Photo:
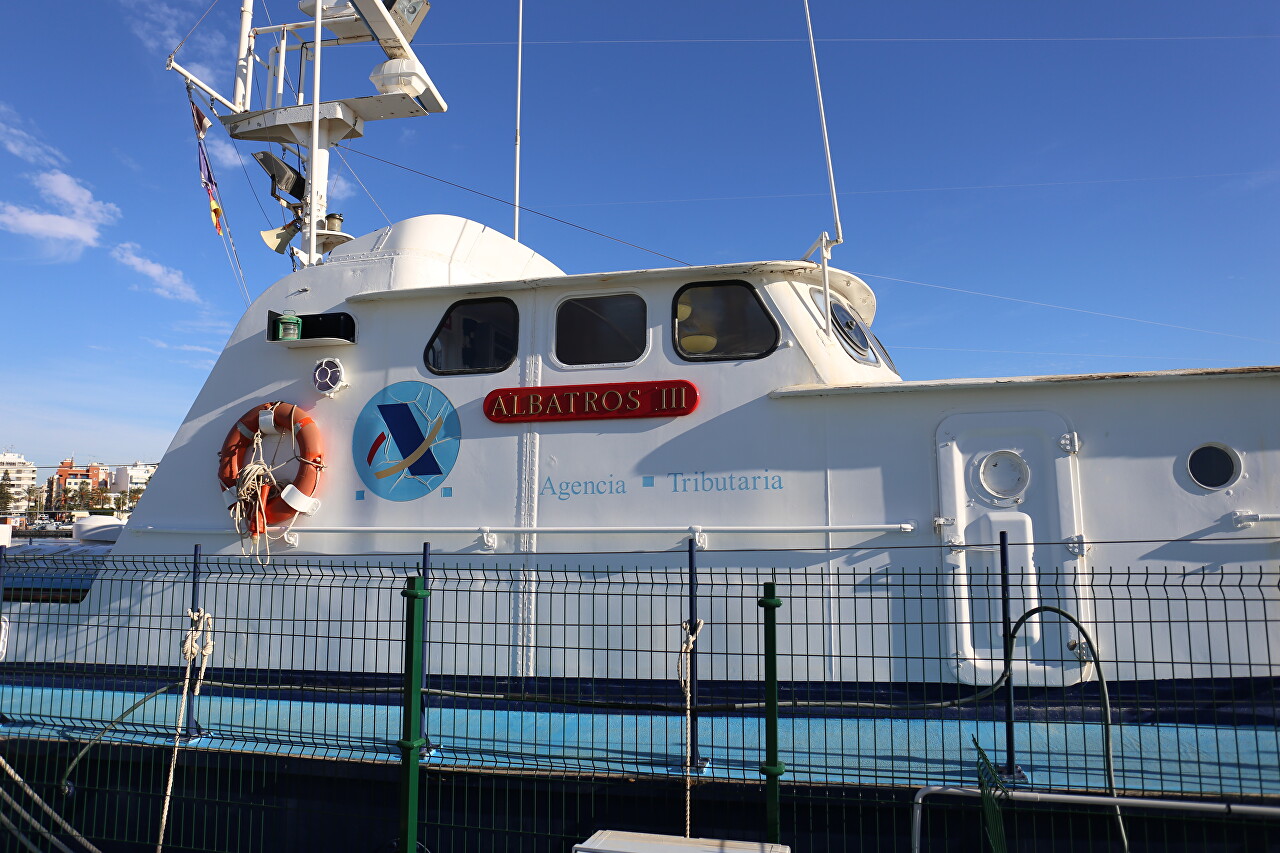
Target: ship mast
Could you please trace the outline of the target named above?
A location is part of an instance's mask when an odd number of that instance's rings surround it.
[[[328,211],[329,149],[338,142],[363,136],[366,121],[423,116],[448,109],[409,44],[430,7],[426,0],[397,0],[388,7],[380,0],[303,0],[299,7],[309,20],[253,28],[253,0],[242,0],[233,93],[229,100],[170,58],[168,66],[231,112],[218,116],[231,138],[278,144],[296,153],[306,165],[305,177],[268,151],[253,155],[273,179],[272,194],[292,215],[292,221],[282,229],[263,232],[264,240],[278,252],[291,251],[304,267],[321,263],[325,253],[352,238],[341,230],[342,217]],[[369,76],[379,94],[325,101],[321,94],[321,59],[325,48],[376,41],[388,57]],[[286,104],[284,80],[287,55],[300,50],[302,64],[310,63],[310,99],[300,79],[295,104]],[[263,105],[252,105],[253,75],[257,64],[268,70]],[[279,41],[263,58],[255,50],[259,36],[274,35]],[[287,246],[297,233],[305,235],[299,247]]]

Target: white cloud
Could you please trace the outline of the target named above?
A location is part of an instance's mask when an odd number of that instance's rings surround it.
[[[151,280],[150,291],[161,297],[200,304],[202,301],[192,285],[186,280],[182,272],[165,266],[136,254],[140,247],[133,243],[122,243],[111,250],[111,256],[116,260]]]
[[[37,174],[31,178],[32,183],[41,190],[46,200],[56,206],[63,208],[66,212],[94,225],[102,225],[109,224],[119,218],[120,210],[115,204],[96,200],[90,190],[83,186],[77,179],[59,170]]]
[[[0,102],[0,146],[14,156],[34,165],[48,167],[55,167],[67,161],[65,156],[56,149],[47,145],[21,126],[27,124],[18,113],[6,104]]]
[[[148,338],[144,338],[145,341],[158,348],[162,349],[205,353],[217,355],[220,351],[213,348],[190,344],[170,344],[160,340]]]
[[[205,139],[206,149],[214,166],[221,168],[239,168],[242,163],[242,159],[234,144],[222,138],[211,135],[207,135]]]
[[[335,202],[340,202],[345,201],[351,198],[355,195],[357,187],[353,182],[347,179],[340,173],[333,173],[330,178],[328,189],[328,196],[330,201]]]
[[[201,79],[209,83],[219,78],[210,62],[217,68],[224,68],[235,58],[234,43],[219,26],[235,26],[235,18],[211,16],[201,21],[205,2],[163,2],[159,0],[120,0],[120,5],[124,7],[130,29],[149,51],[158,56],[167,56],[182,44],[178,59],[179,63]]]
[[[77,259],[85,247],[98,245],[101,227],[112,223],[120,217],[120,210],[116,205],[94,199],[91,191],[69,174],[55,170],[28,177],[40,192],[44,203],[60,212],[41,210],[0,200],[0,229],[37,238],[45,242],[52,253],[66,260]]]
[[[0,201],[0,229],[53,242],[68,244],[68,259],[74,259],[85,246],[96,245],[98,238],[98,228],[91,223],[59,214],[41,212],[29,208]]]

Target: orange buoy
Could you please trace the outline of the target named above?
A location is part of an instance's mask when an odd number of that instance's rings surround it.
[[[239,419],[229,431],[220,450],[218,476],[228,508],[234,511],[237,504],[242,504],[250,535],[256,538],[267,526],[285,523],[299,512],[313,513],[319,503],[314,497],[323,467],[320,429],[310,416],[293,404],[277,401],[256,406]],[[255,499],[240,498],[240,475],[252,453],[258,434],[272,431],[293,435],[299,467],[293,482],[276,482],[262,485]]]

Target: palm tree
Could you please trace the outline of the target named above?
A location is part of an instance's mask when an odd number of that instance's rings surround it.
[[[25,498],[27,502],[27,510],[30,521],[33,522],[37,516],[44,508],[44,489],[39,486],[31,485],[25,491]]]
[[[111,499],[110,494],[106,489],[99,486],[95,486],[88,489],[87,499],[88,509],[106,508],[111,506]]]
[[[0,514],[6,514],[12,509],[14,497],[11,490],[12,486],[12,478],[7,470],[0,477]]]

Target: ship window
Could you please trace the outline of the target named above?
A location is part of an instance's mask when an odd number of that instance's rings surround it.
[[[848,353],[857,360],[869,364],[877,364],[879,359],[870,342],[869,333],[853,309],[833,293],[831,303],[831,325]],[[811,293],[820,310],[824,304],[824,295],[821,289],[815,288]]]
[[[1226,447],[1214,444],[1208,444],[1198,448],[1189,455],[1188,462],[1188,470],[1193,480],[1202,487],[1208,489],[1220,489],[1232,483],[1241,471],[1238,457]]]
[[[866,330],[867,334],[876,346],[881,356],[889,368],[896,374],[901,375],[897,369],[892,357],[880,339],[868,328]]]
[[[646,349],[647,335],[646,307],[643,298],[636,294],[617,294],[605,296],[574,298],[564,301],[557,310],[555,339],[556,357],[561,363],[569,365],[630,363],[639,359]]]
[[[673,302],[673,337],[676,351],[683,359],[692,361],[756,359],[767,355],[776,348],[779,338],[778,328],[753,287],[744,281],[695,282],[682,287],[677,293]]]
[[[438,374],[483,373],[501,372],[511,365],[516,356],[518,336],[518,312],[514,303],[506,297],[464,300],[454,303],[446,313],[424,350],[424,363],[431,372]]]

